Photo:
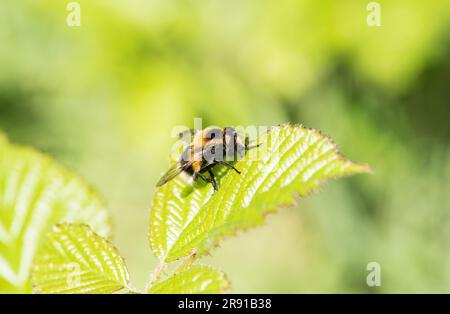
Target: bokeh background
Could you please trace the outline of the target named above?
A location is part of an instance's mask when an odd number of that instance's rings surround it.
[[[157,179],[166,168],[172,143],[171,130],[176,125],[192,126],[194,117],[202,117],[205,125],[271,125],[289,121],[319,128],[337,140],[344,154],[353,159],[370,163],[377,174],[346,179],[330,183],[318,193],[279,213],[268,217],[266,225],[226,240],[203,261],[223,269],[233,284],[231,292],[263,293],[336,292],[450,292],[450,84],[450,2],[446,0],[381,0],[382,27],[369,27],[366,22],[368,1],[244,0],[173,1],[157,0],[81,0],[81,27],[67,27],[67,1],[41,0],[0,1],[0,128],[14,142],[33,146],[53,156],[61,163],[73,169],[96,187],[108,201],[114,227],[114,242],[127,260],[134,285],[142,289],[157,263],[147,244],[148,212]],[[371,288],[366,285],[367,265],[371,260],[381,264],[382,287]]]

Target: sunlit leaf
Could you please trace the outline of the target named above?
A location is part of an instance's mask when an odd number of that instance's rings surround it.
[[[115,247],[105,239],[96,234],[87,225],[78,225],[62,224],[53,226],[37,255],[32,268],[31,277],[34,293],[111,293],[126,287],[129,280],[128,272],[124,261]]]
[[[0,291],[17,292],[25,292],[30,291],[29,280],[29,272],[31,264],[42,235],[51,224],[61,222],[72,222],[89,223],[96,232],[104,236],[108,236],[110,229],[108,216],[104,203],[95,192],[80,179],[44,155],[28,148],[9,144],[5,137],[0,137]]]
[[[164,261],[172,261],[187,255],[191,252],[203,253],[207,251],[226,235],[232,235],[239,229],[244,229],[264,223],[264,214],[276,210],[279,205],[291,204],[294,200],[293,195],[305,196],[330,179],[361,173],[370,172],[368,165],[355,163],[341,156],[332,140],[314,129],[308,129],[301,126],[283,125],[272,129],[258,139],[262,145],[257,152],[257,158],[249,153],[234,166],[241,171],[240,175],[231,170],[219,179],[219,191],[215,193],[210,185],[195,184],[193,188],[181,178],[176,178],[157,190],[151,210],[149,241],[154,254]]]
[[[229,287],[229,283],[226,278],[223,272],[209,267],[196,265],[187,270],[175,274],[150,288],[148,292],[158,294],[192,294],[207,293],[212,294],[217,293],[221,293]]]

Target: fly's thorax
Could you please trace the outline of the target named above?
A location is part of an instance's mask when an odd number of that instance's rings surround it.
[[[213,139],[206,144],[203,149],[203,159],[207,161],[209,163],[216,161],[223,161],[225,156],[224,155],[225,152],[224,145],[223,141],[220,139]]]
[[[212,140],[216,140],[224,138],[223,137],[223,129],[215,127],[210,127],[203,130],[202,129],[201,135],[203,144],[205,144]]]
[[[189,162],[200,161],[202,160],[202,147],[200,146],[196,147],[193,143],[185,148],[180,158],[180,162],[183,163]]]
[[[200,131],[196,133],[193,139],[191,146],[196,147],[201,147],[205,144],[204,143],[203,131]]]

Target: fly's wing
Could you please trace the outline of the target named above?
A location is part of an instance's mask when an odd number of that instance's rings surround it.
[[[188,168],[192,165],[193,161],[189,161],[183,164],[177,163],[175,164],[161,177],[156,186],[159,187],[165,184],[177,176],[183,171]]]
[[[159,181],[158,181],[156,186],[159,187],[165,184],[174,178],[182,172],[184,168],[181,164],[177,163],[170,167],[169,169],[160,179]]]

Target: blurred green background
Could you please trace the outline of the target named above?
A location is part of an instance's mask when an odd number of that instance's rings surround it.
[[[40,0],[17,0],[0,2],[0,128],[14,142],[33,146],[55,157],[58,161],[79,173],[108,199],[114,225],[114,241],[128,263],[134,285],[142,289],[157,262],[147,244],[148,212],[157,179],[166,168],[172,143],[171,130],[176,125],[192,126],[194,117],[202,117],[205,125],[272,125],[289,121],[319,128],[336,140],[347,157],[370,164],[377,174],[335,181],[297,206],[268,217],[266,225],[226,240],[208,257],[201,261],[224,269],[232,283],[232,292],[261,293],[333,292],[450,292],[450,71],[450,2],[446,0],[423,1],[411,0],[381,1],[382,27],[369,27],[366,22],[368,1],[244,0],[175,1],[153,0],[81,0],[81,27],[69,27],[66,23],[68,1]],[[371,260],[381,264],[382,287],[371,288],[366,285],[366,266]]]

